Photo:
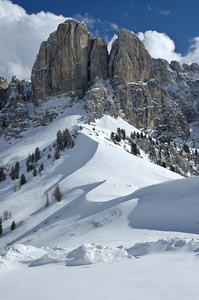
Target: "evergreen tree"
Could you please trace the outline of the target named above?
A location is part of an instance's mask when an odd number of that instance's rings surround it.
[[[34,163],[35,161],[35,155],[36,154],[32,153],[31,158],[31,162]]]
[[[15,165],[15,175],[16,179],[19,179],[19,177],[20,165],[18,161],[17,162]]]
[[[132,134],[132,131],[130,137],[132,140],[135,139],[135,130]]]
[[[56,160],[60,158],[60,152],[59,148],[56,148],[55,151],[54,155],[54,159],[56,159]]]
[[[35,150],[35,162],[39,160],[41,157],[41,155],[39,147],[38,146]]]
[[[10,228],[11,230],[15,230],[16,226],[16,225],[15,221],[13,221]]]
[[[3,231],[2,220],[0,216],[0,237],[2,235]]]
[[[41,173],[41,172],[44,168],[44,164],[42,162],[39,167],[39,173]]]
[[[124,141],[126,138],[126,133],[124,129],[121,129],[121,137]]]
[[[26,183],[26,179],[24,174],[22,174],[20,180],[20,184],[23,185]]]
[[[111,136],[110,137],[113,142],[114,140],[114,132],[111,132]]]
[[[64,147],[71,148],[75,147],[74,146],[74,142],[68,130],[69,129],[65,129],[63,133],[63,135]]]
[[[33,171],[33,176],[36,177],[37,175],[37,169],[35,167]]]
[[[31,169],[30,164],[28,162],[26,165],[27,168],[26,169],[28,173]]]
[[[15,168],[12,166],[10,174],[12,180],[15,180],[16,179]]]
[[[31,163],[32,159],[32,157],[33,156],[29,155],[26,161],[26,165],[30,163]]]
[[[4,168],[2,167],[0,167],[0,182],[6,179],[6,175],[4,171]]]
[[[133,142],[132,141],[131,148],[131,153],[134,155],[140,155],[140,153],[139,149],[135,143]]]
[[[53,199],[54,197],[56,201],[57,200],[59,203],[61,201],[63,196],[61,192],[58,183],[57,185],[52,193]]]
[[[59,150],[63,150],[64,148],[64,140],[63,135],[60,129],[58,132],[57,130],[57,137],[56,141],[57,143],[57,147]]]

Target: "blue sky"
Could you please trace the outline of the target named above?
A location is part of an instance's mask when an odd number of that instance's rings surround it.
[[[74,17],[78,18],[78,14],[82,16],[82,18],[98,19],[103,23],[109,22],[115,24],[120,28],[126,28],[135,32],[136,33],[140,31],[144,32],[148,30],[155,30],[159,32],[164,32],[175,41],[176,51],[186,55],[189,48],[189,42],[191,38],[199,35],[199,1],[197,0],[182,1],[174,0],[150,0],[146,1],[138,0],[124,0],[120,1],[114,0],[100,0],[93,1],[87,0],[76,0],[72,1],[62,0],[36,0],[32,1],[24,0],[17,0],[12,2],[21,6],[30,14],[33,13],[37,13],[44,9],[45,12],[49,11],[57,15],[61,14],[66,17]],[[96,21],[96,22],[90,30],[94,32],[98,29],[103,36],[113,34],[114,31],[110,29],[107,33],[105,28],[103,33],[103,27]]]
[[[49,34],[56,30],[58,24],[62,22],[68,17],[72,17],[87,24],[89,30],[94,36],[98,35],[109,42],[120,28],[126,28],[137,34],[142,41],[152,57],[168,59],[168,61],[177,60],[181,63],[185,62],[189,64],[193,62],[199,63],[199,0],[182,1],[172,0],[149,0],[145,1],[137,0],[124,0],[120,1],[116,0],[95,0],[52,0],[12,0],[0,0],[0,37],[1,41],[0,48],[0,75],[9,78],[13,73],[20,78],[24,77],[29,77],[30,71],[39,49],[40,43],[48,38]],[[12,39],[8,39],[7,36],[12,36]]]

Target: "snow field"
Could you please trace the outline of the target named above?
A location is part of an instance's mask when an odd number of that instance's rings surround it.
[[[124,299],[177,300],[198,299],[199,227],[199,177],[186,179],[166,169],[153,164],[143,154],[143,158],[134,156],[118,145],[111,142],[110,137],[111,131],[117,131],[118,127],[123,128],[129,136],[135,129],[121,119],[114,119],[107,115],[93,124],[84,123],[86,119],[82,104],[76,104],[58,116],[56,120],[45,127],[30,128],[21,140],[6,142],[1,139],[0,146],[1,162],[12,165],[19,161],[21,166],[21,173],[26,173],[26,158],[37,146],[43,151],[41,161],[45,164],[41,176],[33,177],[31,173],[27,174],[27,182],[21,189],[13,192],[14,182],[8,179],[0,184],[0,216],[5,209],[12,212],[12,218],[3,222],[3,234],[0,239],[0,275],[1,281],[0,300],[55,299],[96,299],[119,300]],[[78,129],[79,133],[75,141],[75,147],[62,153],[58,161],[47,160],[48,149],[55,139],[57,130],[64,130],[67,126],[73,132]],[[58,183],[63,194],[63,199],[59,204],[51,198],[51,193]],[[50,197],[50,204],[48,208],[44,208],[47,192]],[[10,231],[10,225],[14,219],[18,225],[14,231]]]

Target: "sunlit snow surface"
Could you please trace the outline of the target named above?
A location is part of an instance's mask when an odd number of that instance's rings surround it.
[[[20,172],[26,174],[27,182],[21,189],[13,192],[15,183],[9,179],[0,183],[0,216],[6,210],[12,212],[12,218],[3,222],[3,234],[0,239],[0,299],[10,300],[71,299],[98,299],[117,300],[126,299],[177,300],[198,299],[199,257],[199,177],[184,179],[176,174],[151,163],[143,152],[142,158],[131,155],[128,151],[128,145],[114,145],[110,139],[111,130],[116,132],[118,127],[125,129],[128,136],[136,129],[120,119],[114,119],[107,115],[93,124],[87,125],[83,104],[79,103],[61,114],[56,120],[45,127],[30,128],[21,140],[13,140],[9,143],[0,139],[1,164],[13,166],[18,159],[21,166]],[[75,147],[62,153],[60,160],[47,159],[49,148],[55,140],[57,131],[68,127],[73,132],[78,129],[79,133],[75,141]],[[39,146],[42,152],[41,161],[45,166],[41,176],[33,177],[32,173],[26,173],[26,157]],[[63,199],[59,204],[50,199],[50,207],[44,207],[47,193],[49,197],[58,183],[63,194]],[[14,219],[18,226],[14,231],[10,231],[10,225]]]

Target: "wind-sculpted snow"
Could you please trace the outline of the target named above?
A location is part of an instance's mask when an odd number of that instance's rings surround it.
[[[113,246],[104,246],[100,244],[83,244],[83,245],[72,251],[67,255],[66,265],[69,266],[87,265],[92,264],[106,262],[106,263],[110,263],[114,261],[118,261],[125,260],[131,258],[131,256],[121,247],[122,248],[117,248]]]
[[[67,248],[59,247],[45,247],[39,248],[28,245],[17,244],[9,247],[8,249],[3,251],[0,255],[0,270],[16,267],[20,263],[26,264],[30,267],[39,267],[52,264],[59,264],[66,267],[75,266],[79,266],[103,263],[109,264],[115,262],[120,262],[141,257],[145,255],[162,253],[164,252],[191,253],[195,256],[199,257],[199,239],[195,239],[174,237],[175,238],[163,238],[155,241],[147,242],[139,242],[128,248],[123,245],[118,247],[111,245],[103,245],[99,243],[92,243],[94,244],[85,243],[69,252],[68,253]]]
[[[194,177],[160,184],[138,190],[133,195],[134,198],[138,199],[138,203],[136,207],[129,216],[129,225],[134,228],[147,229],[166,231],[174,231],[198,234],[199,232],[199,177]]]
[[[135,244],[132,248],[126,249],[127,253],[134,256],[141,256],[154,253],[161,253],[167,251],[175,251],[192,252],[197,254],[198,256],[199,250],[199,238],[198,240],[194,239],[178,238],[171,238],[173,239],[167,238],[169,239],[161,239],[157,241],[151,242],[139,243]]]

